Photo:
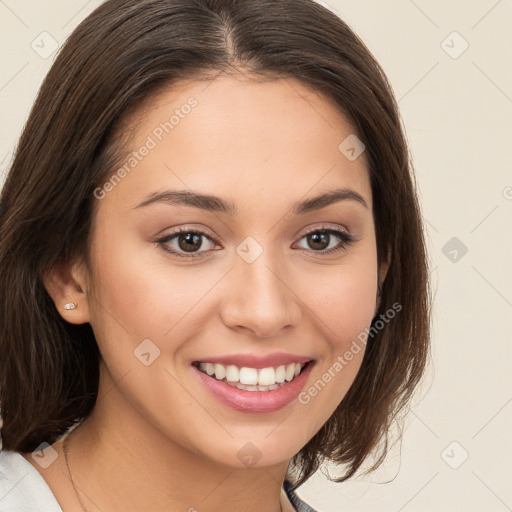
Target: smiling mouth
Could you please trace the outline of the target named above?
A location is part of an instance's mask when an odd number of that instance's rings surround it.
[[[235,365],[225,365],[218,363],[208,363],[196,361],[192,364],[203,373],[214,379],[225,383],[231,386],[248,391],[271,391],[279,388],[289,383],[299,376],[306,367],[314,363],[314,359],[304,363],[292,363],[277,366],[258,369],[249,367],[239,367]]]

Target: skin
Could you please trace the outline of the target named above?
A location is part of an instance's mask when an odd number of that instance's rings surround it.
[[[236,412],[217,401],[194,376],[191,362],[229,353],[272,353],[280,351],[309,356],[317,361],[304,389],[318,380],[371,322],[377,307],[377,282],[384,279],[388,267],[378,268],[370,180],[363,156],[350,162],[337,147],[354,130],[336,106],[295,79],[258,81],[248,76],[223,75],[212,80],[174,84],[124,122],[131,134],[130,149],[137,151],[154,129],[192,96],[199,102],[128,175],[98,202],[92,235],[91,256],[93,273],[80,260],[53,269],[44,282],[63,318],[70,323],[91,323],[102,355],[99,397],[92,414],[69,435],[69,460],[75,484],[85,493],[81,497],[88,510],[235,512],[288,510],[280,490],[290,461],[332,415],[357,374],[365,350],[361,350],[326,387],[305,405],[296,400],[277,412],[262,414]],[[240,212],[234,216],[181,205],[155,204],[135,209],[150,193],[168,189],[194,191],[219,196],[234,203]],[[23,456],[41,473],[65,511],[81,511],[65,467],[61,440],[53,445],[59,457],[48,469],[42,469],[28,453]],[[344,200],[303,215],[293,215],[290,208],[297,202],[340,187],[348,187],[363,196],[367,208],[355,200]],[[164,245],[155,241],[181,227],[202,231],[220,243],[203,238],[198,258],[184,258],[166,253],[163,247],[179,250],[178,237]],[[323,227],[343,229],[357,240],[336,253],[328,254],[309,242],[306,233]],[[134,349],[147,337],[162,351],[149,367],[134,356]],[[264,250],[254,262],[248,263],[235,252],[238,245],[250,235]],[[262,457],[249,468],[236,455],[247,442],[254,443]],[[62,306],[71,300],[79,304],[76,310],[65,311]],[[340,246],[340,239],[331,234],[328,248]]]

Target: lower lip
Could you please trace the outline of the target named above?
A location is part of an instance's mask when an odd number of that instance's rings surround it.
[[[310,362],[297,377],[280,388],[268,391],[248,391],[239,389],[209,376],[201,371],[196,367],[192,366],[195,372],[206,387],[220,402],[227,406],[240,412],[259,413],[267,413],[276,411],[284,407],[297,398],[304,386],[314,364],[314,362]]]

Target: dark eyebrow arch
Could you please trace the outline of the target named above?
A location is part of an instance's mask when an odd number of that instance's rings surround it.
[[[158,193],[152,193],[134,208],[140,208],[155,203],[165,203],[173,205],[181,205],[193,207],[210,211],[223,213],[232,216],[237,214],[237,208],[233,203],[212,195],[202,194],[189,191],[178,191],[168,190]],[[368,208],[368,205],[360,194],[353,190],[348,188],[340,188],[329,192],[321,194],[313,198],[299,202],[293,206],[292,213],[299,215],[324,208],[330,205],[343,200],[353,200]]]

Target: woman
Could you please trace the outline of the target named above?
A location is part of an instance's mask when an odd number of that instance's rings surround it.
[[[393,94],[379,65],[347,25],[328,10],[309,0],[196,0],[108,0],[81,23],[66,42],[44,82],[27,123],[0,198],[0,360],[2,433],[0,510],[10,510],[22,504],[31,510],[74,511],[120,510],[257,511],[313,510],[294,493],[326,460],[347,468],[340,482],[351,477],[368,457],[378,452],[376,467],[385,457],[386,435],[394,417],[406,405],[424,370],[429,340],[427,266],[420,214],[406,144]]]

